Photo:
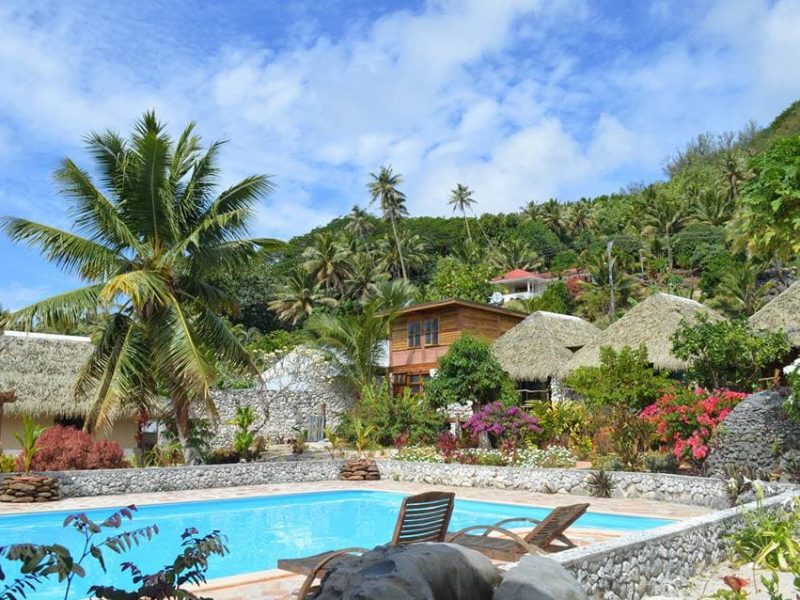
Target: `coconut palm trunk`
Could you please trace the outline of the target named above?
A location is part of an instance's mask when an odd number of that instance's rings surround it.
[[[406,281],[408,281],[408,277],[404,259],[402,249],[397,229],[396,222],[394,215],[391,215],[391,222],[397,250],[401,268],[402,278]]]

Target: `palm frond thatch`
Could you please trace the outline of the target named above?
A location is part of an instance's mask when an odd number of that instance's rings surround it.
[[[88,338],[73,336],[59,336],[36,334],[21,334],[17,332],[6,332],[0,335],[0,390],[16,392],[16,401],[5,405],[4,414],[11,416],[57,416],[67,418],[84,417],[89,411],[92,401],[88,395],[73,397],[73,388],[82,367],[92,353],[93,347]]]
[[[566,364],[572,357],[574,350],[582,347],[591,342],[600,333],[599,329],[590,323],[578,317],[537,310],[497,340],[494,345],[494,353],[504,370],[516,381],[546,381],[548,378],[561,375]]]
[[[673,355],[671,337],[683,319],[690,323],[695,323],[699,314],[707,314],[711,320],[723,320],[722,316],[699,302],[686,298],[663,293],[655,293],[632,309],[620,319],[601,332],[594,340],[576,353],[566,366],[565,373],[581,366],[600,366],[600,348],[607,347],[619,350],[626,346],[637,348],[642,344],[646,346],[649,360],[656,369],[667,371],[683,371],[688,365]]]
[[[800,347],[800,280],[790,286],[755,313],[749,319],[750,325],[756,329],[767,330],[781,330],[787,333],[790,342],[793,347]]]

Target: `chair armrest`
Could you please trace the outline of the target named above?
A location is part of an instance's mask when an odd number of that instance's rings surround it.
[[[526,552],[533,555],[544,554],[543,550],[527,542],[520,536],[512,531],[493,525],[478,525],[465,528],[448,537],[448,542],[454,542],[460,537],[464,536],[470,531],[475,531],[479,530],[484,531],[481,537],[486,536],[488,532],[492,531],[510,539],[516,543]]]

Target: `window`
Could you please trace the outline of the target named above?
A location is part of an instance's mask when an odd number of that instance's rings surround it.
[[[439,344],[439,321],[438,317],[433,317],[435,318],[426,319],[424,324],[425,332],[425,346],[434,346]]]
[[[420,374],[409,374],[408,378],[407,385],[409,389],[412,394],[418,394],[422,393],[423,387],[422,388],[423,376]]]
[[[407,327],[408,343],[408,348],[416,348],[421,346],[421,321],[408,321]]]

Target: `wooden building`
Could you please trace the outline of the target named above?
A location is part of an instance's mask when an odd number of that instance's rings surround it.
[[[411,306],[400,311],[393,320],[390,339],[389,375],[394,393],[402,393],[403,388],[408,387],[416,394],[424,390],[425,381],[433,375],[438,366],[438,361],[447,351],[450,345],[464,332],[492,343],[524,319],[525,315],[502,308],[456,299],[439,301]]]

